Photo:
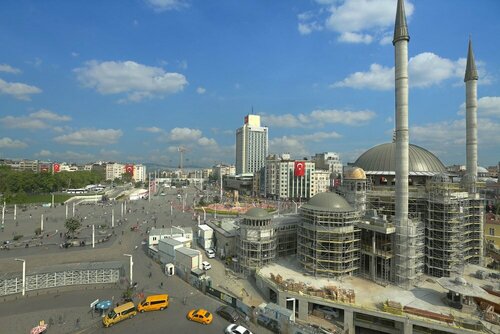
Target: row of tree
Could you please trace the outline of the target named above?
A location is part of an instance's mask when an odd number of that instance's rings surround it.
[[[64,189],[73,188],[81,188],[87,185],[101,183],[105,180],[105,176],[103,172],[89,171],[61,172],[53,174],[51,173],[37,173],[30,171],[14,171],[8,166],[0,166],[0,193],[6,195],[19,193],[34,194],[39,194],[55,192],[59,192]]]

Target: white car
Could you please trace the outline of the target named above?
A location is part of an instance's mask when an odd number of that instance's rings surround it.
[[[206,250],[206,254],[208,258],[215,258],[215,254],[216,255],[214,250],[210,248]]]
[[[225,329],[225,333],[228,334],[253,334],[251,331],[244,327],[240,325],[235,324],[231,324]]]
[[[205,261],[203,261],[202,264],[202,268],[203,270],[207,270],[211,269],[211,264],[209,262]]]

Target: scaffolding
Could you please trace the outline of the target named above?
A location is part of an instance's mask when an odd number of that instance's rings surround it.
[[[395,254],[394,249],[394,238],[395,228],[393,224],[387,221],[387,218],[378,216],[376,212],[372,210],[372,216],[368,217],[368,221],[364,221],[357,224],[361,231],[361,236],[360,247],[361,251],[360,262],[360,275],[383,285],[393,282],[393,270]]]
[[[467,192],[457,183],[450,183],[447,178],[436,176],[428,184],[428,192],[426,226],[426,273],[435,277],[450,277],[453,272],[462,275],[465,263],[481,264],[482,252],[483,201],[476,194]]]
[[[260,219],[246,217],[240,223],[240,232],[238,240],[239,260],[241,271],[247,275],[254,273],[255,270],[271,262],[276,258],[277,248],[277,233],[276,224],[269,218]]]
[[[359,255],[360,229],[354,224],[360,220],[358,211],[342,212],[336,212],[307,209],[301,208],[303,222],[299,228],[297,244],[298,259],[306,271],[315,276],[338,277],[349,275],[357,275],[359,268]]]

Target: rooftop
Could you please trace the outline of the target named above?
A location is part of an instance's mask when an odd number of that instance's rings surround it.
[[[387,175],[390,175],[394,173],[396,160],[395,155],[396,144],[392,142],[390,143],[386,143],[373,147],[365,152],[355,161],[354,166],[360,167],[368,174],[378,174],[375,172],[383,172]],[[409,149],[409,171],[410,175],[432,175],[446,171],[445,167],[439,159],[431,152],[419,146],[410,144]]]
[[[451,313],[458,314],[464,318],[472,318],[478,321],[478,318],[451,308],[443,302],[443,298],[448,291],[439,284],[436,278],[426,276],[418,286],[410,290],[405,290],[394,285],[383,286],[369,280],[357,277],[347,277],[339,279],[316,277],[304,273],[296,259],[292,258],[284,258],[279,261],[266,266],[261,269],[258,274],[270,280],[271,274],[280,274],[284,281],[290,279],[297,283],[302,282],[308,287],[313,287],[318,289],[328,286],[334,285],[340,288],[353,289],[355,294],[355,301],[354,305],[363,308],[380,310],[379,306],[387,300],[398,302],[402,305],[447,315]],[[482,267],[470,265],[466,267],[464,276],[468,282],[478,286],[498,285],[498,283],[490,279],[483,280],[476,278],[474,274],[477,270],[490,271]],[[500,297],[489,294],[481,296],[495,303],[500,303]]]
[[[312,210],[322,211],[339,212],[350,212],[355,210],[352,207],[344,198],[337,194],[330,192],[325,192],[314,195],[306,204],[304,204],[301,208]]]

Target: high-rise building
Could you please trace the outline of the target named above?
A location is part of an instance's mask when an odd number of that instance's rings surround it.
[[[261,126],[259,115],[250,115],[245,116],[245,122],[243,126],[236,131],[236,174],[257,173],[265,164],[265,160],[268,153],[268,128]]]

